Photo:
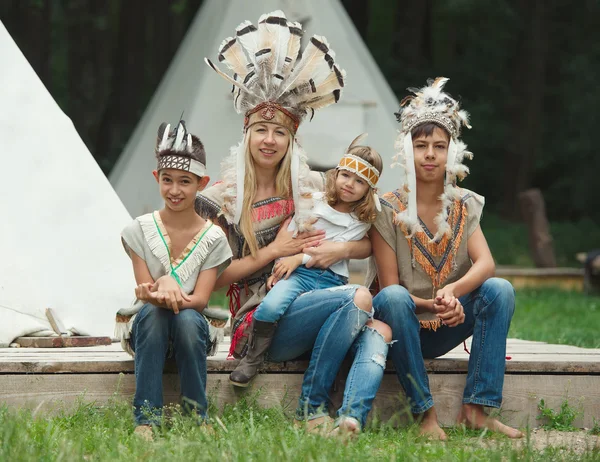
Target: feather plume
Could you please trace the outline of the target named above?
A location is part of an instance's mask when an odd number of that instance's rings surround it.
[[[340,95],[340,90],[336,90],[330,94],[323,96],[317,97],[303,103],[303,106],[311,109],[315,111],[319,109],[338,102]]]
[[[323,75],[327,76],[331,68],[325,58],[328,54],[329,50],[329,45],[324,37],[318,36],[313,36],[302,57],[300,61],[290,75],[282,85],[281,95],[299,84],[308,81],[311,77],[314,80],[321,80]]]
[[[161,141],[159,145],[157,150],[158,152],[166,150],[169,148],[168,140],[169,136],[170,128],[170,124],[168,124],[162,123],[160,127],[159,128],[159,134],[161,129],[163,129]]]
[[[241,83],[235,80],[223,72],[219,69],[207,58],[204,58],[205,62],[218,74],[226,80],[235,86],[241,89],[242,91],[253,94],[250,90]]]
[[[243,21],[236,29],[236,34],[237,38],[249,57],[250,61],[255,65],[255,55],[258,50],[258,31],[256,27],[249,21]]]
[[[363,133],[359,135],[351,142],[351,143],[348,148],[347,151],[349,151],[353,148],[358,146],[362,146],[364,141],[368,137],[368,133]]]
[[[181,148],[181,144],[183,141],[185,134],[186,136],[186,131],[185,126],[182,121],[180,121],[177,128],[176,133],[176,138],[172,148],[177,151],[182,149]]]
[[[239,42],[236,38],[229,37],[222,42],[219,51],[218,58],[220,62],[224,62],[228,67],[242,79],[253,69],[254,65],[249,62]]]
[[[334,64],[332,71],[329,76],[322,83],[315,85],[312,97],[317,97],[326,95],[331,93],[344,87],[345,75],[345,71],[341,70]]]
[[[281,74],[284,79],[288,77],[294,68],[296,61],[299,56],[301,44],[301,39],[304,33],[301,24],[297,22],[289,23],[288,24],[290,35],[284,65]]]
[[[288,44],[291,35],[285,15],[282,11],[278,10],[270,14],[265,20],[265,26],[270,42],[270,47],[272,51],[272,58],[273,64],[272,73],[273,77],[272,81],[275,86],[279,86],[283,78],[282,74],[288,49]]]

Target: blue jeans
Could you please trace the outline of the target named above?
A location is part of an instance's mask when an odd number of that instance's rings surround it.
[[[313,290],[329,288],[343,285],[347,283],[347,279],[335,273],[328,269],[310,268],[300,265],[290,276],[288,279],[283,279],[277,282],[269,292],[257,308],[254,314],[254,319],[260,321],[276,323],[286,311],[290,305],[299,295]]]
[[[169,310],[157,307],[146,303],[134,319],[130,343],[135,353],[136,392],[134,398],[134,415],[136,425],[160,424],[163,402],[163,391],[162,380],[165,361],[173,352],[176,362],[180,379],[184,411],[197,413],[201,422],[207,418],[206,384],[207,378],[206,358],[209,339],[208,323],[202,315],[193,309],[187,309],[175,314]]]
[[[310,419],[328,414],[329,392],[341,364],[346,354],[370,317],[370,313],[360,309],[354,304],[354,297],[358,286],[350,285],[312,291],[301,295],[294,300],[280,320],[267,357],[269,361],[280,362],[294,359],[312,349],[310,363],[304,377],[296,415],[298,419]]]
[[[348,416],[357,419],[363,428],[364,427],[374,399],[383,378],[389,346],[375,329],[365,326],[363,331],[354,342],[350,350],[353,362],[346,380],[342,405],[337,413],[338,417]]]
[[[473,336],[466,383],[463,395],[463,402],[499,408],[501,404],[504,378],[507,334],[515,308],[515,296],[513,287],[507,280],[492,278],[484,282],[479,288],[460,298],[465,314],[465,323],[452,328],[443,326],[436,331],[421,329],[415,311],[416,307],[409,293],[404,287],[396,285],[387,287],[374,297],[373,302],[375,317],[386,323],[391,327],[395,343],[391,346],[390,355],[395,367],[398,378],[405,391],[410,403],[412,413],[417,414],[423,413],[434,405],[423,358],[435,358],[445,354],[469,337]]]

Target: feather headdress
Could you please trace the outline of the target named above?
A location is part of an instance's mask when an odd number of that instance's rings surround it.
[[[449,79],[444,77],[439,77],[434,80],[429,80],[427,86],[420,89],[408,88],[415,95],[410,95],[402,99],[400,111],[395,114],[401,125],[400,132],[395,144],[396,153],[392,167],[399,165],[405,169],[407,183],[401,190],[407,205],[406,209],[395,217],[398,223],[407,226],[409,237],[417,231],[421,231],[417,215],[416,194],[416,177],[414,163],[413,143],[411,131],[420,125],[427,123],[434,123],[447,131],[450,136],[448,151],[444,192],[440,198],[442,202],[442,210],[435,219],[438,230],[431,242],[438,242],[444,235],[452,233],[447,221],[448,215],[448,207],[452,201],[460,197],[460,193],[456,187],[457,180],[463,180],[470,170],[462,163],[465,158],[471,159],[473,155],[459,138],[462,126],[469,128],[469,113],[459,108],[458,102],[442,90]]]
[[[300,198],[311,191],[303,187],[303,176],[309,172],[305,156],[294,137],[300,123],[305,116],[313,117],[315,111],[337,102],[344,86],[345,73],[335,62],[335,54],[324,37],[315,35],[311,38],[303,53],[301,49],[302,27],[300,23],[288,21],[284,13],[279,10],[260,16],[257,27],[249,21],[242,22],[236,29],[236,35],[225,39],[219,47],[218,61],[226,66],[232,74],[227,74],[205,57],[205,62],[216,72],[232,85],[234,107],[237,112],[245,115],[244,124],[245,133],[255,123],[273,123],[284,127],[292,134],[291,157],[292,192],[296,208],[295,220],[300,231],[307,229],[300,208]],[[223,177],[233,179],[225,200],[235,202],[228,204],[226,217],[230,223],[239,224],[244,194],[236,192],[244,190],[245,163],[244,158],[248,145],[246,133],[244,141],[232,149],[231,158],[224,163]]]
[[[159,127],[157,135],[156,154],[158,163],[157,170],[171,168],[190,172],[202,177],[206,175],[206,156],[203,144],[197,137],[188,132],[184,121],[182,119],[172,131],[171,125],[163,122]]]

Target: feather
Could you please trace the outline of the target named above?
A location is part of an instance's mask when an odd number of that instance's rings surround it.
[[[338,102],[341,93],[340,90],[336,90],[330,94],[323,96],[317,97],[305,102],[303,102],[301,106],[304,108],[310,108],[313,112],[319,109]]]
[[[218,74],[226,80],[243,91],[248,93],[253,94],[248,88],[241,83],[236,80],[235,80],[223,72],[219,69],[207,58],[204,59],[204,60],[206,64],[210,67]]]
[[[338,68],[335,64],[333,70],[328,77],[319,84],[314,85],[311,97],[313,98],[326,95],[331,93],[344,87],[345,71]],[[311,79],[309,82],[315,83]]]
[[[161,124],[161,129],[164,125],[164,130],[162,133],[162,138],[160,143],[158,147],[158,152],[169,149],[168,141],[170,129],[170,124],[164,124],[165,123]],[[159,131],[160,133],[160,129],[159,127]]]
[[[242,78],[243,78],[254,68],[253,64],[249,62],[239,42],[236,38],[229,37],[222,42],[219,48],[219,53],[218,58],[220,62],[224,62],[231,70]]]
[[[191,153],[193,152],[192,137],[192,136],[189,132],[187,135],[187,146],[186,146],[189,153]]]
[[[294,68],[296,61],[300,54],[301,40],[303,33],[301,24],[297,22],[288,23],[288,27],[290,32],[290,36],[288,42],[288,46],[284,64],[281,73],[284,79],[288,77]]]
[[[184,137],[186,133],[185,125],[180,121],[177,128],[176,133],[176,138],[172,148],[173,150],[177,151],[181,150],[181,144],[183,141]]]
[[[282,73],[288,49],[288,44],[291,35],[285,15],[282,11],[278,10],[270,14],[265,20],[265,28],[267,29],[270,42],[270,47],[272,51],[272,70],[273,82],[276,86],[280,85],[283,78]],[[260,24],[259,31],[260,33]]]
[[[353,148],[358,146],[362,146],[363,141],[368,137],[368,133],[363,133],[359,135],[351,142],[351,143],[348,148],[347,151],[349,151]]]
[[[331,55],[327,53],[330,52],[328,44],[325,38],[320,36],[313,36],[300,61],[290,75],[282,85],[281,95],[297,86],[299,84],[307,81],[311,78],[316,81],[323,80],[323,75],[326,76],[330,73],[330,66],[327,61]]]
[[[255,55],[258,50],[258,32],[256,27],[249,21],[243,21],[236,29],[236,35],[240,43],[243,47],[250,58],[251,63],[255,63]]]

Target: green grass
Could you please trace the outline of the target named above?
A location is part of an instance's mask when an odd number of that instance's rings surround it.
[[[600,348],[600,335],[598,335],[598,326],[600,326],[600,296],[588,296],[582,293],[548,289],[522,289],[517,291],[516,308],[508,337],[559,344],[566,344],[589,348]]]
[[[369,429],[355,441],[344,444],[339,440],[308,434],[294,426],[286,411],[280,408],[261,409],[254,405],[241,401],[219,413],[212,411],[221,421],[213,423],[215,434],[211,436],[198,427],[188,418],[175,414],[168,427],[158,429],[156,440],[150,443],[140,441],[133,433],[132,414],[128,405],[117,401],[99,407],[81,403],[76,410],[47,418],[36,416],[28,411],[12,411],[0,407],[0,461],[23,461],[88,460],[94,461],[177,460],[270,461],[304,460],[317,461],[344,460],[402,461],[439,460],[447,461],[562,460],[597,460],[598,452],[590,451],[579,455],[563,450],[549,448],[543,451],[535,451],[527,444],[517,449],[504,437],[456,428],[448,429],[449,441],[445,443],[430,442],[417,437],[414,427],[396,429],[386,426]]]

